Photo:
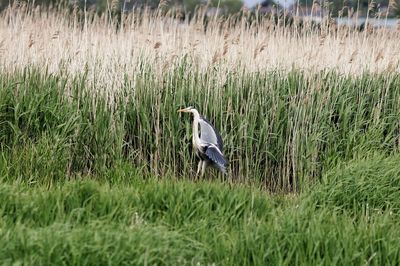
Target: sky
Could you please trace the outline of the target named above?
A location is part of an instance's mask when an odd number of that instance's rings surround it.
[[[251,7],[255,5],[260,2],[262,1],[256,0],[244,0],[244,3],[249,7]]]

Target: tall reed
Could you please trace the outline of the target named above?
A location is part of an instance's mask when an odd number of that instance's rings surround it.
[[[43,160],[60,165],[53,178],[67,177],[72,173],[91,172],[108,167],[121,160],[128,160],[146,173],[162,177],[171,174],[187,178],[194,176],[195,160],[191,147],[191,119],[187,116],[179,116],[176,110],[181,106],[195,105],[199,111],[212,121],[221,133],[225,143],[225,153],[230,162],[229,177],[234,180],[263,182],[268,188],[275,190],[298,190],[305,184],[318,180],[324,171],[329,169],[341,161],[359,157],[366,157],[377,152],[388,154],[399,152],[400,108],[400,78],[396,75],[377,75],[365,74],[357,78],[340,75],[334,72],[320,72],[312,76],[296,70],[288,73],[276,72],[265,72],[252,74],[228,73],[224,83],[219,82],[217,76],[190,71],[183,61],[180,66],[159,78],[150,66],[143,65],[141,74],[132,79],[127,77],[118,93],[106,98],[102,95],[91,94],[92,89],[85,75],[72,79],[67,76],[48,75],[38,70],[28,70],[10,75],[0,74],[0,90],[1,144],[16,161],[22,150],[29,153],[32,160],[45,156]],[[36,176],[28,168],[24,174],[40,181],[40,170]]]

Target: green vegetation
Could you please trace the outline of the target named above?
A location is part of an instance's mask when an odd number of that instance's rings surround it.
[[[210,8],[221,8],[220,13],[229,14],[233,14],[240,11],[244,4],[241,0],[220,0],[218,1],[214,0],[210,1],[196,0],[171,0],[167,1],[153,0],[138,0],[134,1],[130,0],[58,0],[21,0],[17,1],[13,0],[8,0],[6,1],[0,1],[0,11],[16,4],[41,6],[46,8],[49,7],[65,9],[75,7],[82,8],[80,9],[94,10],[99,13],[111,12],[115,12],[119,13],[123,10],[127,10],[129,11],[135,8],[150,8],[154,9],[158,7],[166,8],[172,10],[177,9],[187,15],[193,15],[197,9],[206,6]]]
[[[179,67],[159,77],[144,63],[135,78],[126,77],[121,88],[96,88],[86,73],[73,77],[64,73],[52,74],[30,67],[23,70],[0,74],[0,260],[3,265],[17,263],[38,265],[59,264],[86,265],[148,264],[155,265],[232,265],[301,264],[310,265],[397,264],[400,260],[400,189],[399,139],[400,127],[400,79],[398,75],[365,74],[359,77],[344,76],[333,72],[307,73],[302,72],[228,73],[223,83],[215,76],[189,71],[183,61]],[[190,149],[191,120],[177,114],[176,109],[194,103],[214,123],[223,135],[230,164],[229,181],[219,181],[215,172],[210,172],[209,180],[194,182],[188,180],[194,175],[195,159]],[[273,191],[293,193],[269,193],[264,188]]]
[[[243,182],[264,184],[268,189],[282,191],[298,191],[304,186],[319,180],[323,173],[343,161],[366,157],[377,152],[388,155],[399,152],[400,112],[400,79],[398,75],[364,75],[355,79],[330,72],[309,75],[301,72],[244,74],[228,73],[225,82],[218,81],[215,76],[188,72],[183,62],[177,69],[160,78],[152,74],[151,68],[143,67],[142,74],[135,76],[134,82],[127,77],[122,88],[92,88],[85,75],[72,78],[63,74],[55,75],[44,74],[32,69],[17,73],[0,75],[0,139],[3,169],[9,169],[11,181],[16,177],[25,182],[37,182],[45,184],[67,179],[76,174],[87,174],[100,172],[118,162],[129,162],[142,170],[143,174],[163,177],[169,175],[186,178],[194,176],[195,159],[191,149],[191,121],[189,117],[180,117],[176,111],[179,107],[195,104],[202,113],[212,121],[221,132],[226,145],[225,153],[230,162],[229,178]]]
[[[325,178],[336,177],[335,182],[324,182],[301,196],[272,196],[256,188],[238,185],[231,187],[224,183],[203,181],[196,183],[187,181],[143,179],[132,165],[119,164],[95,177],[104,181],[89,181],[89,176],[79,177],[83,180],[64,182],[48,187],[12,182],[0,183],[0,262],[8,264],[18,262],[26,264],[58,264],[101,265],[130,264],[187,265],[198,264],[236,265],[295,264],[341,264],[368,264],[372,265],[395,264],[400,260],[399,208],[400,204],[398,185],[400,177],[399,156],[385,157],[377,156],[367,160],[356,160],[330,171]],[[354,187],[358,188],[359,193],[354,193]]]
[[[166,9],[117,15],[75,11],[70,13],[58,8],[51,10],[16,6],[0,14],[0,73],[0,265],[7,265],[149,265],[400,265],[400,163],[400,83],[397,33],[386,29],[375,29],[359,32],[349,27],[334,27],[324,23],[320,28],[288,26],[269,19],[251,20],[251,14],[227,19],[204,20],[205,10],[201,10],[190,20],[183,21],[178,13],[163,14]],[[177,114],[177,109],[193,105],[213,123],[223,136],[226,155],[230,162],[227,177],[210,169],[203,180],[194,181],[196,165],[191,143],[191,117]]]

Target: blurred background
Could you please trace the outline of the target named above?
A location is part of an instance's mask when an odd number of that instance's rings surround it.
[[[289,13],[304,17],[320,17],[328,15],[335,18],[346,17],[356,17],[360,18],[367,17],[384,19],[391,18],[398,18],[400,14],[399,4],[400,0],[332,0],[328,1],[322,0],[300,0],[296,1],[290,0],[213,0],[206,1],[202,0],[105,0],[0,0],[0,10],[5,9],[8,5],[18,3],[29,3],[42,6],[56,6],[60,5],[71,6],[76,6],[95,10],[98,12],[104,12],[108,10],[116,9],[128,11],[134,8],[144,8],[142,7],[156,8],[160,6],[171,8],[179,8],[186,14],[192,14],[198,5],[207,5],[209,15],[214,15],[217,13],[220,15],[228,15],[246,9],[263,13],[279,12],[284,10]]]

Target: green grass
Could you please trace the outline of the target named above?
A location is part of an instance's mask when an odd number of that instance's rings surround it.
[[[76,265],[272,265],[366,265],[398,264],[400,260],[400,233],[399,229],[400,192],[399,140],[400,126],[400,80],[399,76],[366,74],[360,77],[348,77],[329,72],[312,75],[295,71],[288,73],[228,74],[225,84],[216,83],[215,77],[204,74],[187,72],[184,63],[161,78],[155,76],[151,69],[143,67],[141,75],[126,78],[125,86],[108,91],[94,87],[85,75],[73,78],[61,73],[56,75],[33,69],[0,75],[0,264],[57,265],[61,264]],[[176,108],[194,104],[219,128],[225,141],[226,154],[230,161],[228,180],[222,182],[213,171],[198,183],[190,181],[196,166],[191,149],[191,121],[189,116],[178,116]]]
[[[396,155],[388,158],[381,156],[375,156],[370,159],[359,160],[349,163],[343,163],[327,173],[324,178],[323,184],[311,199],[317,205],[327,205],[334,206],[343,210],[354,212],[362,212],[367,214],[370,212],[381,212],[388,210],[395,215],[400,215],[400,189],[400,170],[399,166],[400,156]]]
[[[47,183],[68,178],[72,175],[100,172],[120,161],[128,161],[138,167],[146,175],[164,176],[169,175],[186,178],[194,175],[196,163],[191,147],[191,117],[178,115],[176,109],[193,104],[212,121],[222,134],[226,146],[225,153],[230,162],[229,169],[229,178],[243,182],[262,183],[269,189],[277,191],[297,191],[319,180],[322,175],[340,162],[367,156],[377,152],[388,155],[399,152],[400,112],[400,79],[398,75],[380,75],[366,74],[360,77],[348,77],[330,72],[323,72],[313,75],[297,71],[286,73],[273,72],[250,74],[227,73],[225,82],[221,84],[214,76],[187,71],[184,59],[179,67],[158,78],[149,67],[142,66],[141,72],[133,77],[127,76],[124,85],[119,88],[96,88],[85,74],[74,78],[64,74],[52,75],[31,68],[11,74],[0,74],[0,146],[3,152],[3,166],[19,178],[31,182]],[[47,163],[52,170],[44,169],[43,162]]]
[[[384,163],[380,163],[381,158],[372,158],[368,162],[358,161],[348,164],[346,168],[333,171],[338,176],[354,177],[363,176],[365,171],[397,190],[378,187],[381,200],[360,196],[356,200],[352,188],[344,189],[341,183],[322,183],[309,192],[302,195],[271,195],[254,187],[241,185],[229,186],[225,183],[204,181],[199,182],[147,179],[141,178],[131,166],[122,165],[105,172],[101,180],[121,180],[113,183],[106,181],[90,181],[88,176],[80,180],[56,184],[50,188],[9,182],[0,184],[0,261],[7,264],[17,262],[39,265],[46,264],[112,265],[119,264],[156,264],[160,265],[195,264],[239,265],[292,264],[354,265],[367,264],[373,265],[394,264],[400,261],[400,251],[399,212],[398,181],[400,177],[399,156],[385,158]],[[373,184],[366,182],[358,188],[367,189]],[[121,172],[132,173],[119,179]]]

